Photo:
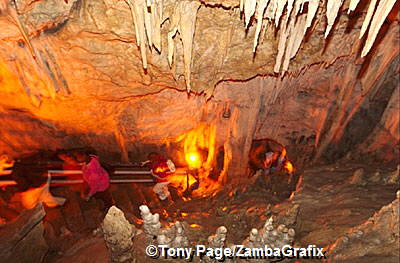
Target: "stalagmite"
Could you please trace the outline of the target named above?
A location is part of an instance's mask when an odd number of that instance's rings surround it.
[[[259,230],[255,229],[251,229],[249,237],[242,243],[247,247],[256,248],[262,248],[266,246],[272,248],[281,248],[287,245],[292,245],[293,241],[294,241],[295,233],[294,229],[288,229],[285,225],[281,224],[274,228],[272,216],[266,222],[263,228]]]
[[[188,247],[189,245],[189,241],[185,233],[183,226],[181,222],[177,221],[174,225],[175,231],[175,237],[172,239],[171,246],[177,248],[184,247]]]
[[[328,0],[327,5],[327,14],[326,12],[327,20],[327,27],[325,33],[325,38],[327,38],[333,26],[339,11],[339,10],[343,3],[343,0]]]
[[[108,248],[110,252],[111,262],[120,263],[124,263],[133,262],[134,259],[133,254],[133,244],[132,239],[136,232],[133,226],[126,219],[124,214],[121,210],[114,206],[112,206],[105,217],[103,222],[101,226],[105,241]]]
[[[377,1],[378,0],[371,0],[370,5],[369,5],[366,17],[365,16],[364,21],[361,29],[359,38],[361,39],[365,33],[370,23],[375,10],[376,5]]]
[[[396,0],[381,0],[374,15],[373,19],[371,23],[366,42],[362,51],[361,57],[363,57],[367,55],[371,49],[374,42],[378,34],[380,29],[386,18],[396,2]]]
[[[262,25],[263,21],[263,16],[266,8],[268,4],[269,0],[260,0],[257,6],[256,14],[257,18],[257,23],[256,30],[253,47],[253,52],[255,52],[258,44],[258,40]]]
[[[146,205],[143,205],[139,207],[139,208],[141,212],[141,215],[144,221],[143,228],[145,233],[149,238],[153,238],[155,236],[159,235],[160,233],[161,224],[159,220],[159,214],[152,214],[149,209]]]
[[[348,14],[356,9],[357,6],[360,1],[361,0],[351,0],[350,3],[348,11]]]
[[[216,234],[208,237],[208,243],[211,247],[218,248],[224,247],[226,239],[227,230],[225,226],[222,226],[217,229]]]

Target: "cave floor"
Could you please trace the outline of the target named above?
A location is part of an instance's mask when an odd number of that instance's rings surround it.
[[[247,187],[245,191],[239,191],[227,193],[221,193],[212,198],[199,198],[188,201],[177,200],[169,206],[159,201],[152,191],[152,185],[112,185],[111,191],[117,207],[124,211],[126,218],[137,227],[141,225],[140,215],[138,207],[142,204],[147,204],[153,213],[159,213],[164,226],[177,220],[186,222],[190,225],[187,231],[190,242],[195,240],[199,244],[206,244],[207,237],[215,232],[216,228],[222,225],[226,226],[228,230],[227,241],[232,244],[240,244],[248,235],[251,228],[261,228],[269,216],[285,214],[294,204],[299,204],[297,219],[289,226],[296,230],[296,245],[305,246],[312,244],[322,247],[329,245],[351,228],[363,223],[382,207],[396,198],[397,185],[385,185],[381,182],[373,182],[365,181],[362,185],[349,183],[355,170],[364,167],[364,175],[369,178],[378,171],[383,177],[395,168],[375,168],[359,164],[329,165],[306,169],[302,175],[302,182],[290,198],[284,200],[280,197],[264,189],[258,184]],[[101,202],[94,200],[87,202],[80,198],[78,189],[73,190],[65,187],[52,188],[53,195],[66,197],[68,201],[62,208],[46,208],[45,227],[45,237],[50,248],[45,262],[108,262],[108,252],[102,238],[94,237],[92,233],[102,221]],[[377,262],[371,258],[360,259],[360,262]],[[399,262],[388,259],[388,262]]]

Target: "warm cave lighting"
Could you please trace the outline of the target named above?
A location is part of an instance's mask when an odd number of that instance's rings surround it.
[[[400,114],[400,26],[400,0],[113,0],[101,1],[79,0],[0,0],[0,263],[116,263],[209,262],[240,263],[273,262],[298,263],[400,263]]]
[[[201,161],[201,157],[200,157],[199,153],[195,152],[191,152],[187,154],[186,155],[186,160],[190,169],[196,169],[200,168],[202,163]]]
[[[294,172],[294,168],[293,164],[289,161],[286,161],[284,165],[284,168],[288,174],[292,174]]]

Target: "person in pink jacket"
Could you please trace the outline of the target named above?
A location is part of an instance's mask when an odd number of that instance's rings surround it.
[[[82,165],[82,176],[89,189],[89,191],[85,199],[87,202],[91,197],[95,197],[97,199],[101,199],[105,205],[105,209],[108,210],[113,204],[112,196],[108,190],[110,183],[109,175],[105,169],[101,165],[98,156],[94,155],[85,155],[82,157],[84,161]]]

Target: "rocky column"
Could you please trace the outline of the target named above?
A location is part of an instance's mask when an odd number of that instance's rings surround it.
[[[111,262],[120,263],[130,263],[134,261],[133,248],[133,244],[132,239],[136,232],[134,227],[129,223],[125,217],[123,212],[115,206],[112,206],[105,217],[101,227],[104,234],[104,238],[107,246],[110,252],[111,258]]]

